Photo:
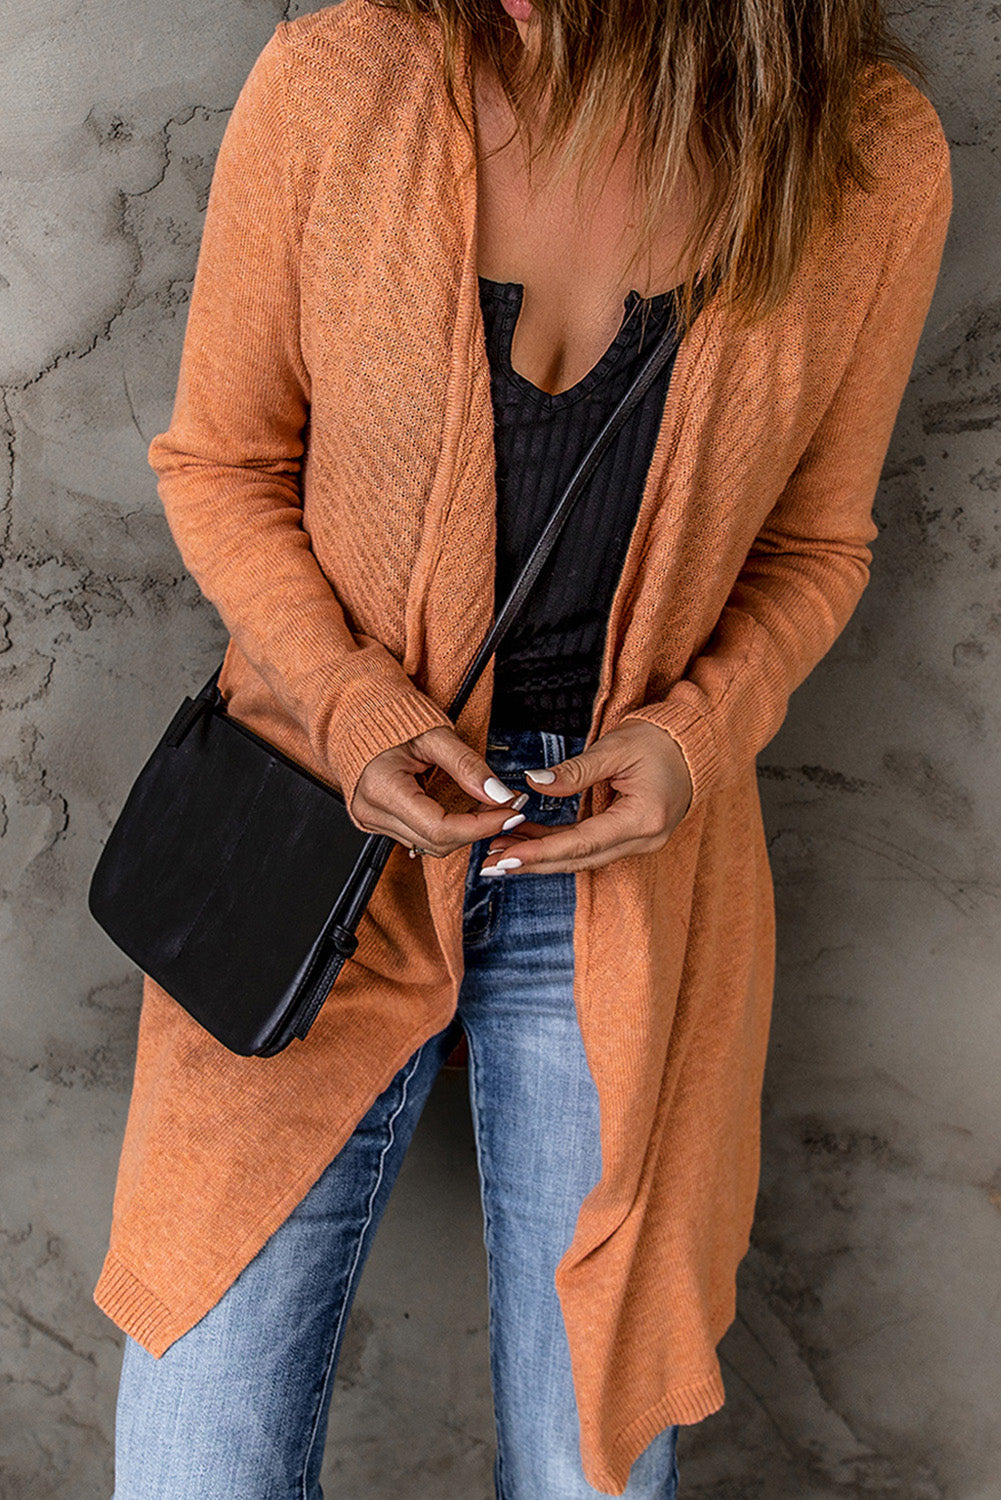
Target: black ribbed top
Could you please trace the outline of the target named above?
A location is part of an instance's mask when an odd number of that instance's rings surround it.
[[[499,726],[585,735],[589,728],[601,667],[609,612],[642,496],[674,363],[672,356],[606,450],[520,614],[496,654],[491,718]],[[620,331],[596,365],[575,386],[555,394],[545,392],[512,369],[510,349],[525,290],[522,285],[478,278],[491,378],[495,440],[497,495],[496,603],[504,601],[554,506],[581,458],[647,358],[654,342],[673,320],[674,294],[669,291],[643,300],[635,290],[627,294]]]

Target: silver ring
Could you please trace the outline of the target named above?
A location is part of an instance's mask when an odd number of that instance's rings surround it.
[[[420,855],[426,855],[430,852],[418,846],[411,846],[408,852],[410,858],[413,859]]]

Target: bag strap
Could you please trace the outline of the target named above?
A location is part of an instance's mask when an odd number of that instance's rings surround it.
[[[489,660],[511,628],[541,572],[584,489],[612,440],[676,350],[676,330],[672,319],[649,357],[587,450],[567,484],[501,608],[483,637],[446,712],[455,721],[468,700]],[[221,662],[197,695],[197,700],[218,698],[217,682],[222,666]],[[699,308],[708,277],[704,275],[696,284],[694,294]]]
[[[456,693],[446,711],[450,718],[456,719],[470,696],[489,659],[511,628],[527,597],[543,569],[586,486],[611,442],[676,350],[677,341],[673,321],[659,339],[652,353],[587,450],[567,484],[502,606],[483,638]]]

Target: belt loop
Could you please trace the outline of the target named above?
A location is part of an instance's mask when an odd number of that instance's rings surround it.
[[[557,764],[564,758],[563,735],[545,731],[540,731],[543,751],[543,763],[547,767]]]
[[[559,763],[565,756],[563,735],[547,731],[539,731],[542,747],[542,763],[546,768]],[[562,799],[544,794],[540,795],[540,811],[551,811],[560,807]]]

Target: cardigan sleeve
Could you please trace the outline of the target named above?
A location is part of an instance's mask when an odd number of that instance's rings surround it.
[[[694,786],[685,821],[700,806],[715,784],[739,774],[776,733],[786,714],[789,698],[844,629],[868,581],[872,542],[879,533],[872,519],[872,506],[897,415],[935,287],[951,211],[952,193],[948,149],[943,138],[943,169],[892,252],[839,386],[793,473],[755,539],[707,643],[661,700],[644,704],[622,717],[650,722],[666,729],[682,748]]]
[[[296,150],[284,117],[285,24],[281,22],[251,68],[227,124],[213,174],[187,322],[172,418],[166,431],[153,438],[148,453],[170,528],[186,566],[244,654],[289,713],[301,723],[316,754],[350,798],[364,764],[379,752],[432,727],[451,723],[441,709],[417,689],[395,657],[377,639],[351,631],[332,584],[318,563],[303,525],[300,474],[309,411],[310,381],[301,350],[299,323],[301,226],[296,198]]]

